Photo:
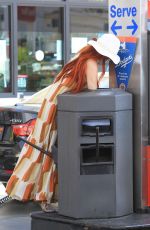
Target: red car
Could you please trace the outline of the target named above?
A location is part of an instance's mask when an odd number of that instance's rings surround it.
[[[0,182],[6,183],[10,177],[12,173],[23,145],[24,143],[25,142],[18,138],[20,137],[26,139],[32,130],[34,126],[39,108],[40,107],[21,105],[16,105],[18,106],[4,107],[0,107]]]

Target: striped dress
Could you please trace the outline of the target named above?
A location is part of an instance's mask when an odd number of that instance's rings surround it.
[[[14,199],[24,201],[33,200],[45,202],[50,203],[57,183],[57,175],[56,166],[52,158],[44,154],[38,150],[27,144],[24,144],[19,158],[15,168],[12,175],[9,180],[6,187],[6,192]],[[42,103],[36,122],[34,129],[32,133],[28,138],[28,141],[50,152],[56,140],[57,136],[56,118],[57,106],[57,96],[62,93],[70,91],[71,92],[74,88],[76,83],[72,82],[70,76],[62,81],[56,82],[49,86],[49,91],[45,97]]]

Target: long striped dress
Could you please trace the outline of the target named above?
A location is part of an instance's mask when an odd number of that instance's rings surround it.
[[[38,150],[27,144],[24,145],[17,163],[12,175],[9,180],[6,187],[6,192],[14,199],[25,201],[32,200],[41,201],[45,202],[50,203],[54,192],[57,181],[57,175],[56,166],[52,158],[44,154]],[[41,106],[36,122],[35,127],[31,135],[29,136],[28,141],[50,152],[52,147],[56,141],[57,133],[56,121],[57,103],[57,96],[65,92],[72,91],[74,88],[76,83],[72,83],[71,78],[66,78],[62,81],[63,82],[59,81],[50,85],[48,94],[45,97]]]

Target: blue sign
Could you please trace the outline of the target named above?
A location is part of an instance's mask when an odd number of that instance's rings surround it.
[[[132,66],[133,64],[136,47],[136,40],[138,40],[134,37],[120,37],[120,40],[121,44],[120,49],[118,53],[119,57],[120,55],[120,60],[119,64],[116,65],[115,68],[117,83],[118,87],[121,88],[126,89],[128,86],[128,84],[131,72]]]
[[[132,35],[134,35],[138,28],[138,26],[136,22],[133,18],[137,16],[137,8],[135,6],[131,7],[118,7],[115,5],[111,5],[110,8],[110,17],[114,20],[111,26],[111,29],[114,34],[117,35],[117,33],[119,30],[126,29],[131,31]],[[122,25],[119,24],[118,21],[119,20],[120,23],[120,21],[119,19],[124,19],[124,20],[121,20],[124,22],[125,19],[126,18],[131,18],[130,24],[129,25],[125,25],[123,28],[123,26],[125,23]]]
[[[111,28],[112,32],[116,35],[117,35],[117,31],[115,30],[121,30],[122,28],[122,26],[117,26],[116,23],[117,25],[117,21],[115,20],[112,25]]]
[[[132,35],[134,35],[136,31],[138,28],[138,27],[134,19],[132,19],[132,25],[127,26],[126,28],[130,30],[131,28],[132,32]]]

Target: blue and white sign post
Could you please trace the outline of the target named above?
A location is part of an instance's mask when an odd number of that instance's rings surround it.
[[[136,43],[132,38],[137,36],[139,28],[138,24],[139,10],[137,0],[128,1],[120,0],[122,1],[114,0],[110,0],[109,3],[109,31],[119,37],[121,36],[121,46],[120,50],[118,54],[119,55],[121,60],[119,64],[115,67],[117,86],[125,89],[128,87],[128,83],[130,78],[131,71],[134,60],[134,56],[136,48]]]
[[[144,151],[150,148],[150,93],[149,95],[150,89],[150,76],[148,76],[148,67],[150,66],[148,58],[148,50],[150,54],[150,50],[148,44],[148,40],[150,43],[150,35],[147,31],[147,22],[148,8],[148,0],[108,0],[109,16],[109,33],[113,33],[121,39],[121,48],[118,54],[120,55],[121,61],[117,66],[116,64],[115,72],[112,65],[110,71],[110,79],[112,79],[112,86],[114,86],[117,81],[117,85],[121,88],[127,88],[127,90],[133,94],[133,134],[134,168],[134,204],[135,210],[145,209],[145,207],[150,207],[150,185],[150,173],[148,174],[150,171],[150,154],[146,155],[148,152]],[[148,160],[146,159],[147,155],[149,158]],[[116,76],[116,82],[113,82],[114,81]],[[150,67],[149,70],[150,73]]]
[[[132,67],[134,60],[135,53],[136,49],[136,45],[137,39],[134,37],[129,37],[121,36],[123,37],[119,37],[121,43],[119,52],[118,53],[119,57],[120,55],[120,62],[116,65],[115,66],[115,71],[116,75],[117,85],[119,88],[126,89],[128,86],[129,81],[132,68]]]

